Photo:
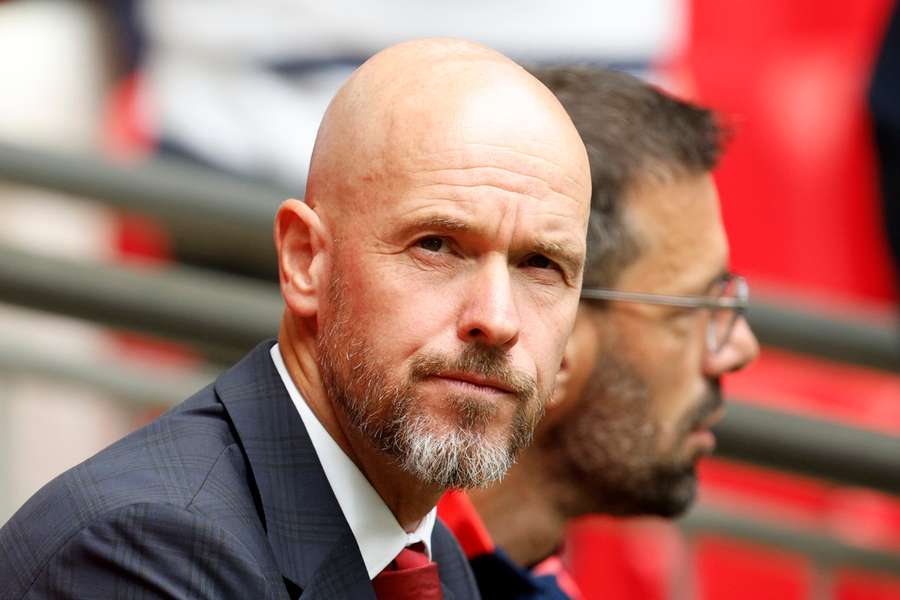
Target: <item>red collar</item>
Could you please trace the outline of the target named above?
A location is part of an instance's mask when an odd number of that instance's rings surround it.
[[[444,494],[438,504],[438,515],[452,532],[460,544],[468,559],[495,552],[495,545],[482,520],[468,496],[461,490],[450,490]]]

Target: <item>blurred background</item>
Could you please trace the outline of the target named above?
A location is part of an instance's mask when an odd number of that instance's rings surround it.
[[[259,340],[275,334],[281,311],[270,232],[275,209],[285,196],[301,197],[316,128],[330,96],[354,67],[379,48],[413,37],[455,35],[485,43],[526,64],[586,63],[624,69],[724,113],[736,130],[717,175],[735,270],[747,276],[754,290],[749,320],[764,346],[759,361],[724,383],[732,408],[719,428],[717,457],[702,464],[700,503],[678,523],[591,517],[571,526],[564,557],[588,599],[900,598],[900,333],[897,266],[900,238],[900,28],[894,0],[678,0],[438,1],[174,0],[0,0],[0,524],[45,482],[197,390]]]

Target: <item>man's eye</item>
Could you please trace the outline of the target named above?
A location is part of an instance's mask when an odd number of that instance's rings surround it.
[[[525,262],[526,266],[541,269],[551,269],[555,267],[555,263],[544,255],[536,254],[527,258]]]
[[[417,241],[417,245],[421,248],[430,252],[439,252],[446,251],[447,247],[447,243],[444,238],[436,236],[428,236]]]

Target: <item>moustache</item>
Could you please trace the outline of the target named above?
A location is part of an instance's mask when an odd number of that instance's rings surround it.
[[[537,387],[534,378],[511,367],[506,352],[498,348],[477,343],[468,346],[456,357],[448,357],[436,354],[424,354],[416,357],[411,364],[411,377],[415,382],[450,371],[467,373],[495,381],[512,391],[515,396],[521,400],[528,400],[535,395]]]

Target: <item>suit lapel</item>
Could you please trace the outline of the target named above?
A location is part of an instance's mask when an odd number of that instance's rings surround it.
[[[359,568],[363,561],[355,559],[358,554],[357,545],[352,533],[348,530],[347,534],[335,543],[329,554],[321,563],[319,567],[300,597],[301,600],[315,600],[351,598],[365,600],[377,600],[370,580],[364,566]]]
[[[260,345],[216,381],[215,388],[233,423],[250,464],[257,487],[267,536],[283,576],[304,590],[303,598],[347,597],[344,585],[351,585],[356,589],[364,582],[374,599],[364,563],[355,540],[334,496],[302,421],[275,368],[269,353],[274,341],[270,340]],[[348,597],[366,597],[361,594]],[[333,590],[340,592],[328,595]]]
[[[475,599],[479,598],[474,578],[466,558],[453,536],[439,518],[432,534],[432,558],[438,565],[441,584],[444,600],[455,600],[457,592],[461,593],[462,597]]]

